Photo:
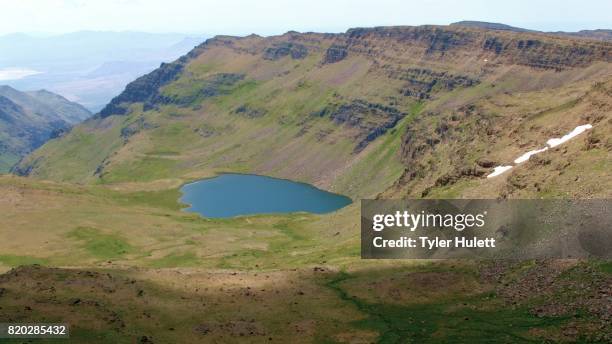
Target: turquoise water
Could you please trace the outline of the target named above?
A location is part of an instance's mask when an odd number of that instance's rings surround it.
[[[180,201],[191,206],[185,210],[192,212],[196,212],[207,218],[226,218],[243,215],[306,212],[320,214],[331,212],[346,206],[352,202],[350,198],[318,189],[312,185],[264,176],[239,174],[223,174],[217,177],[201,180],[181,187],[183,194]]]

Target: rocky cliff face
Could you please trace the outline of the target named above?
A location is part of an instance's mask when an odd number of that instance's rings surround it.
[[[564,39],[525,30],[521,31],[494,27],[489,30],[481,30],[478,26],[458,24],[450,27],[425,26],[421,27],[387,27],[351,29],[346,34],[330,35],[320,35],[314,34],[304,43],[322,43],[326,41],[333,41],[325,51],[322,63],[331,64],[345,59],[349,53],[371,57],[376,59],[380,57],[397,61],[400,57],[427,58],[445,60],[451,60],[462,55],[487,59],[492,64],[518,64],[540,69],[562,70],[572,67],[583,67],[599,61],[612,62],[609,43]],[[141,102],[150,107],[156,102],[169,102],[167,98],[159,97],[158,91],[162,87],[176,80],[181,74],[185,65],[208,48],[216,46],[225,46],[240,51],[261,55],[262,59],[275,61],[287,56],[295,60],[304,59],[308,54],[307,45],[298,42],[306,38],[292,32],[287,41],[274,39],[270,43],[247,48],[237,45],[240,40],[233,37],[218,37],[209,40],[182,58],[173,63],[164,63],[156,70],[135,80],[127,86],[124,92],[110,102],[100,113],[102,117],[125,114],[127,104]],[[473,86],[478,80],[462,75],[454,76],[445,71],[434,71],[426,69],[412,68],[403,69],[395,64],[387,64],[382,67],[389,71],[389,77],[403,79],[408,81],[405,94],[419,98],[427,98],[427,94],[440,81],[442,86],[449,90],[457,86]],[[264,40],[256,36],[260,42]]]
[[[357,196],[375,195],[433,197],[443,191],[462,194],[476,186],[497,197],[507,191],[503,185],[480,184],[496,163],[502,163],[524,148],[537,145],[539,137],[559,135],[573,125],[601,116],[606,124],[609,97],[587,97],[597,84],[606,89],[612,74],[612,42],[495,28],[456,26],[386,27],[352,29],[342,34],[295,33],[266,38],[253,35],[241,38],[221,36],[206,41],[184,57],[134,81],[95,118],[33,154],[20,165],[30,174],[62,179],[112,182],[139,179],[139,169],[151,171],[146,178],[192,175],[202,168],[248,171],[298,179]],[[81,135],[97,142],[97,155],[88,153],[95,148],[84,144],[77,152],[86,162],[80,163],[60,152],[73,147]],[[76,168],[69,173],[59,172],[60,160]],[[549,181],[540,181],[537,189],[542,190]]]
[[[112,99],[110,103],[101,110],[99,114],[102,118],[112,115],[122,115],[128,112],[127,106],[132,103],[142,102],[146,106],[150,107],[152,103],[158,94],[159,88],[175,80],[182,70],[184,64],[180,63],[163,63],[159,68],[150,73],[139,78],[127,85],[124,91],[118,96]]]
[[[352,29],[342,38],[349,46],[351,50],[357,53],[379,54],[390,49],[399,51],[403,45],[411,45],[408,54],[415,56],[429,55],[433,58],[443,58],[448,54],[487,58],[492,63],[514,64],[527,66],[540,69],[548,69],[561,70],[572,67],[583,67],[598,61],[611,62],[610,49],[610,44],[606,42],[572,40],[552,35],[538,33],[475,29],[462,27],[426,27],[389,27],[366,29]]]
[[[271,47],[266,48],[264,52],[264,59],[273,60],[277,60],[286,56],[291,56],[292,59],[302,59],[306,57],[308,53],[307,48],[301,44],[285,42],[275,44]]]
[[[370,103],[364,100],[358,99],[349,103],[329,105],[314,115],[330,118],[336,125],[343,125],[358,129],[357,135],[354,137],[357,143],[354,151],[358,152],[365,148],[369,142],[373,141],[378,137],[386,133],[388,129],[393,128],[406,114],[393,107],[387,106],[377,103]]]

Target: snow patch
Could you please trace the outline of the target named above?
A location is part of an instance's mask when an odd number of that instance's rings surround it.
[[[592,129],[592,125],[590,124],[585,124],[587,125],[582,125],[577,127],[568,134],[560,138],[553,138],[547,141],[547,145],[551,147],[552,148],[557,146],[568,141],[578,135],[586,131],[587,130]]]
[[[522,155],[514,160],[514,164],[519,164],[528,161],[531,156],[541,153],[566,142],[579,135],[587,130],[592,129],[593,125],[589,124],[578,126],[569,133],[560,138],[552,138],[547,141],[547,147],[535,150],[530,151]],[[490,178],[500,175],[509,170],[514,166],[508,165],[510,166],[499,166],[495,167],[493,172],[486,176]]]
[[[549,149],[549,147],[545,147],[545,148],[530,151],[522,155],[516,159],[514,161],[515,164],[519,164],[528,161],[531,156],[545,151]]]
[[[499,175],[511,169],[514,166],[499,166],[495,167],[493,172],[491,174],[487,175],[487,178],[491,178]]]

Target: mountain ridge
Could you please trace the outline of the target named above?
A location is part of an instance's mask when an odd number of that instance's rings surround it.
[[[341,41],[345,40],[346,47],[342,47],[336,43],[329,48],[326,53],[331,63],[339,61],[345,57],[348,52],[345,48],[351,45],[351,41],[367,35],[377,35],[391,37],[395,36],[400,40],[405,37],[417,40],[421,38],[432,41],[428,51],[434,51],[439,48],[443,50],[448,48],[445,44],[451,45],[457,43],[452,40],[460,41],[463,37],[452,37],[445,34],[454,30],[445,31],[442,26],[427,25],[414,27],[406,26],[363,28],[351,28],[345,33],[331,34],[306,33],[302,35],[319,35],[326,38],[333,37]],[[116,110],[120,115],[122,111],[116,105],[124,101],[141,101],[152,93],[154,89],[150,89],[145,93],[130,99],[129,93],[136,89],[141,89],[145,86],[159,87],[169,82],[181,72],[182,67],[192,59],[197,57],[208,45],[231,45],[232,41],[244,39],[267,39],[261,36],[253,35],[244,37],[219,35],[197,46],[187,54],[172,63],[162,63],[158,69],[139,78],[127,86],[125,91],[109,103],[100,113],[103,117],[113,114]],[[569,56],[565,57],[567,62],[562,61],[558,58],[551,64],[547,64],[543,61],[537,61],[529,57],[524,61],[515,57],[519,61],[510,61],[526,64],[530,64],[534,67],[562,69],[567,64],[589,63],[598,60],[608,62],[612,61],[612,57],[608,53],[609,47],[604,44],[605,50],[600,52],[587,49],[594,49],[587,43],[580,51],[572,51],[572,47],[567,48],[559,45],[549,48],[554,49],[566,49]],[[494,50],[496,56],[502,55],[509,47],[510,43],[499,40],[495,37],[484,39],[481,43],[483,52]],[[521,50],[538,49],[542,50],[547,49],[538,41],[529,40],[525,41],[518,41],[515,49]],[[301,34],[294,31],[290,31],[282,35],[271,37],[286,37],[291,38]],[[541,35],[546,35],[547,33],[523,29],[519,32]],[[586,62],[578,61],[579,56],[571,55],[588,55]],[[484,27],[476,26],[466,26],[471,29],[475,27],[477,32]],[[506,25],[504,30],[512,31],[516,28]],[[450,25],[463,26],[463,22],[458,22]],[[287,48],[283,56],[288,54],[292,51]],[[484,23],[495,25],[502,25],[504,24]],[[421,28],[426,32],[418,32]],[[457,42],[461,43],[475,43],[473,42]],[[436,44],[443,44],[438,48]],[[334,58],[333,54],[340,54]],[[265,51],[270,52],[270,47]],[[471,23],[482,23],[480,22],[467,22]],[[442,42],[438,43],[440,37]]]
[[[340,34],[289,32],[280,36],[264,37],[253,35],[244,37],[218,36],[208,40],[174,62],[166,64],[129,84],[124,92],[72,134],[42,148],[15,168],[15,172],[45,178],[110,183],[172,177],[195,178],[205,170],[252,172],[293,178],[353,196],[404,195],[431,197],[458,185],[481,188],[492,196],[508,195],[508,186],[479,179],[490,169],[478,165],[477,159],[500,159],[541,136],[563,132],[587,121],[599,121],[590,136],[603,135],[596,151],[608,155],[605,135],[611,71],[612,43],[536,32],[518,32],[447,26],[354,28]],[[78,149],[79,162],[60,151],[75,148],[84,137],[100,143],[95,154],[85,146]],[[448,139],[456,135],[476,146],[472,155],[466,155]],[[501,123],[525,135],[509,135],[498,129]],[[584,192],[595,195],[605,191],[592,185]],[[59,171],[59,164],[76,165],[76,170]],[[569,180],[549,187],[572,188]],[[360,190],[359,184],[373,179],[378,181]],[[498,144],[501,157],[488,150]],[[428,176],[411,168],[418,165],[421,171],[431,171]],[[534,122],[532,130],[520,121]],[[437,160],[451,153],[447,162]],[[509,194],[524,192],[514,187]],[[144,168],[149,174],[136,177]],[[373,162],[382,168],[373,172]],[[495,134],[483,135],[481,129]],[[585,98],[590,92],[597,97]]]
[[[506,24],[489,22],[467,20],[451,23],[450,26],[458,26],[478,28],[494,30],[539,33],[557,35],[562,36],[587,38],[608,41],[612,41],[612,30],[606,29],[581,30],[576,32],[556,31],[548,31],[550,32],[533,30],[507,25]]]

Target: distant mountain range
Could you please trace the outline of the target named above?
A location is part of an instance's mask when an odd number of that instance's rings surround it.
[[[21,92],[8,86],[0,86],[0,173],[5,172],[22,157],[43,144],[51,137],[58,136],[73,125],[91,116],[91,112],[79,104],[69,101],[63,97],[45,90],[26,92]]]
[[[172,33],[166,34],[159,34],[135,32],[100,32],[84,31],[54,36],[38,37],[19,33],[0,36],[0,82],[21,90],[46,89],[78,102],[94,112],[100,109],[113,97],[120,93],[125,85],[137,77],[158,67],[161,62],[170,62],[184,54],[203,41],[206,37]]]

